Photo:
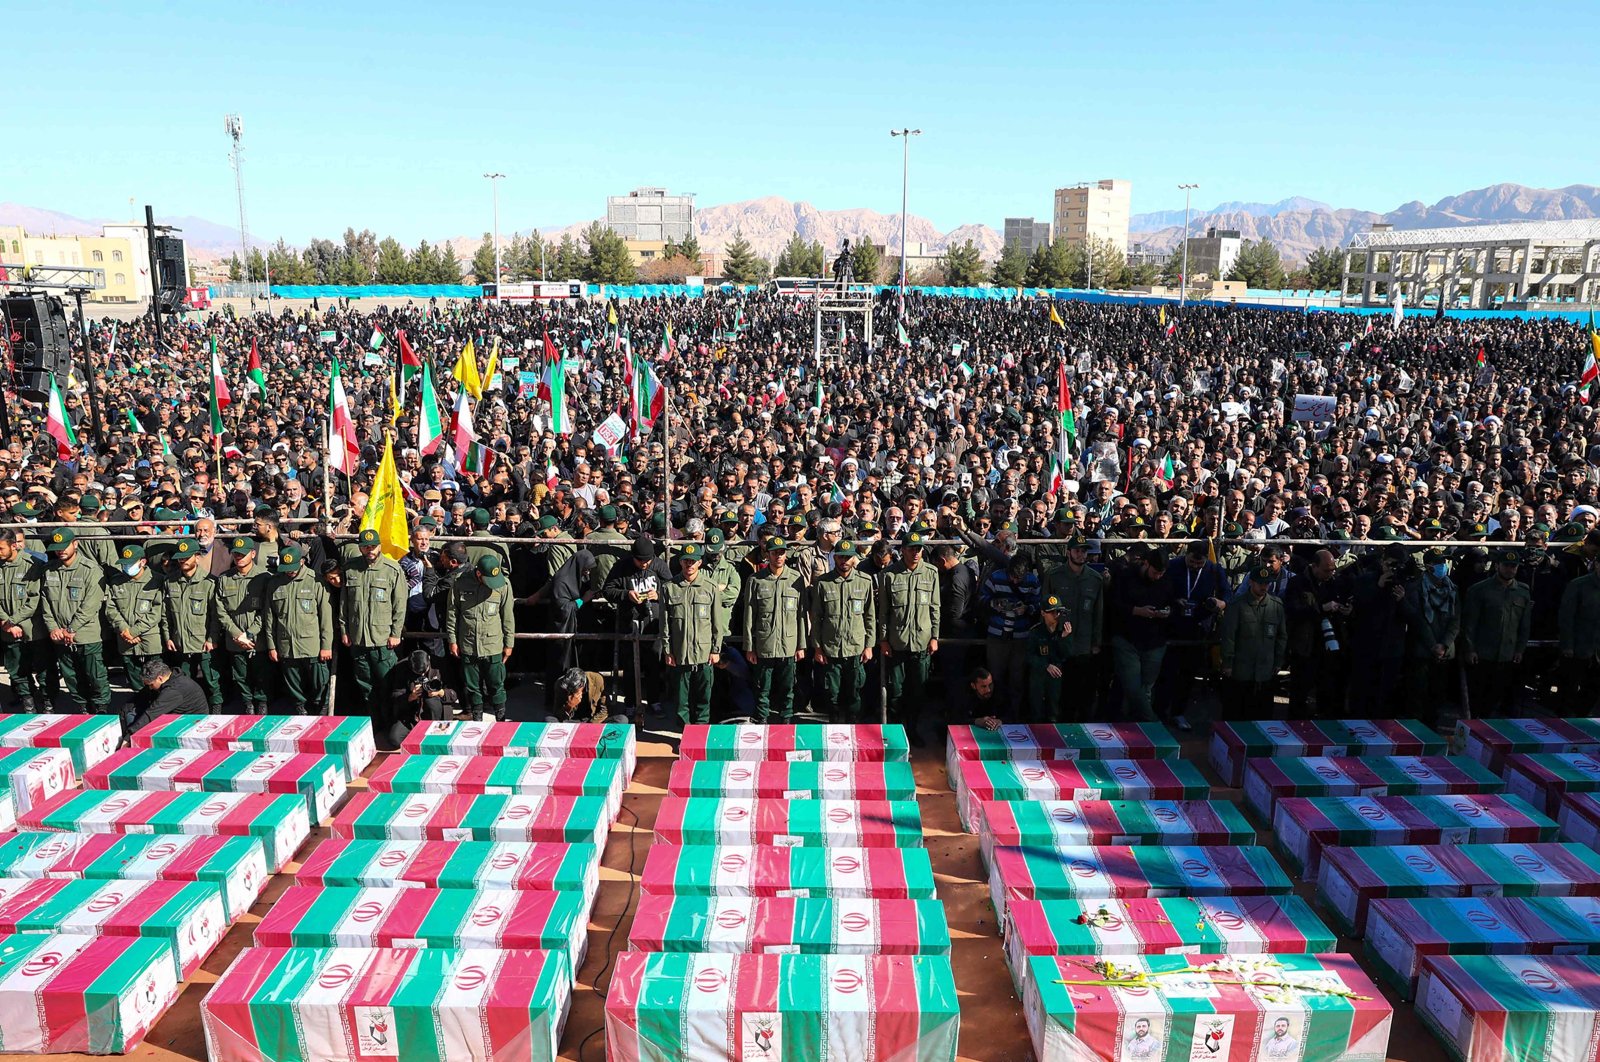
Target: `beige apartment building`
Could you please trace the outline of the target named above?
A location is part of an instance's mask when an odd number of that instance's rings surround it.
[[[30,235],[20,226],[0,224],[0,266],[58,266],[95,268],[104,271],[105,287],[87,296],[91,301],[114,302],[135,302],[149,298],[150,290],[142,245],[136,252],[133,240],[123,235],[79,236],[48,236]],[[10,281],[16,283],[20,278],[13,276]]]
[[[1090,236],[1109,241],[1121,252],[1127,252],[1131,198],[1131,182],[1118,179],[1107,179],[1060,188],[1055,191],[1053,232],[1056,239],[1065,241],[1070,245],[1083,245]]]

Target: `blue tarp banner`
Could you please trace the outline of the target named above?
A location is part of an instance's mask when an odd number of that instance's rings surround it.
[[[271,289],[273,297],[286,299],[403,297],[418,298],[476,298],[481,296],[481,288],[476,285],[275,285]]]

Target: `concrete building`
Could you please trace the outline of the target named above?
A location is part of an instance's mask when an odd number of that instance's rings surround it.
[[[1003,237],[1004,245],[1008,246],[1013,243],[1019,244],[1024,254],[1031,256],[1037,248],[1049,245],[1052,229],[1050,222],[1037,221],[1032,218],[1009,217],[1004,219]]]
[[[134,302],[150,297],[148,273],[141,265],[144,261],[143,226],[137,226],[137,238],[129,238],[119,226],[105,226],[100,236],[56,235],[29,235],[21,226],[0,226],[0,264],[27,266],[43,265],[98,268],[104,271],[105,287],[90,294],[88,300],[104,302]]]
[[[1131,196],[1131,182],[1118,179],[1108,179],[1061,188],[1055,190],[1053,231],[1055,238],[1073,245],[1083,245],[1090,236],[1109,241],[1121,252],[1127,252]]]
[[[607,226],[629,241],[644,243],[681,242],[694,232],[694,195],[669,195],[664,188],[640,187],[625,196],[612,196],[607,199]]]
[[[1347,302],[1357,300],[1364,306],[1392,304],[1394,293],[1399,291],[1407,306],[1436,301],[1443,292],[1446,305],[1486,310],[1510,304],[1600,303],[1600,219],[1522,222],[1398,231],[1383,223],[1355,236],[1345,254],[1343,291]]]
[[[1221,230],[1208,227],[1205,237],[1189,237],[1187,241],[1188,251],[1188,270],[1191,277],[1205,276],[1212,280],[1225,279],[1234,266],[1242,248],[1241,233],[1237,230]]]

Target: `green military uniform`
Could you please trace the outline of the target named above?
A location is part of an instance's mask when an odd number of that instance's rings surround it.
[[[303,714],[309,706],[313,713],[320,713],[328,692],[330,667],[320,654],[333,652],[334,624],[331,598],[323,582],[304,570],[303,553],[299,547],[288,547],[278,556],[278,573],[270,578],[265,595],[259,644],[281,677],[292,714]]]
[[[864,657],[873,646],[877,630],[876,594],[872,578],[856,568],[846,572],[836,568],[813,583],[808,600],[812,651],[823,656],[817,675],[818,706],[836,723],[858,723],[866,674]],[[848,558],[857,555],[853,542],[841,542],[835,555]]]
[[[747,656],[753,655],[754,680],[756,689],[756,716],[762,722],[792,722],[797,653],[803,653],[808,641],[808,621],[804,605],[806,593],[803,573],[786,567],[781,573],[774,574],[770,568],[765,568],[744,586],[742,636]],[[768,552],[787,551],[787,543],[779,537],[768,542]]]
[[[469,713],[492,712],[497,720],[504,720],[506,702],[505,679],[505,653],[514,646],[515,630],[512,601],[504,568],[498,555],[492,553],[481,558],[475,567],[478,577],[464,576],[454,580],[451,603],[445,618],[445,636],[453,655],[460,659],[463,677],[463,705]]]
[[[601,506],[598,516],[603,526],[587,535],[583,541],[596,560],[592,585],[604,586],[615,564],[628,556],[631,544],[627,537],[610,525],[618,518],[614,506]]]
[[[0,633],[0,661],[11,680],[11,711],[48,710],[50,644],[40,610],[46,565],[20,549],[11,560],[0,565],[0,625],[21,627],[21,637],[13,638],[7,633]]]
[[[101,566],[103,570],[108,572],[114,570],[118,564],[118,550],[107,528],[95,521],[76,519],[67,523],[74,533],[81,553]]]
[[[468,536],[473,539],[484,539],[484,543],[468,542],[465,546],[469,565],[475,568],[484,557],[493,556],[500,560],[506,572],[510,571],[509,558],[503,546],[494,540],[487,529],[490,522],[489,514],[484,509],[474,509],[471,514],[471,519],[476,529]],[[549,571],[552,576],[576,551],[575,547],[567,546],[565,555],[558,558],[552,553]]]
[[[142,671],[146,664],[162,655],[168,635],[163,580],[153,575],[147,562],[135,577],[127,574],[121,568],[145,560],[145,550],[139,544],[127,544],[120,550],[118,571],[105,584],[105,610],[120,652],[124,671],[130,689],[139,690],[142,686]]]
[[[1504,549],[1495,556],[1495,565],[1513,576],[1504,584],[1497,575],[1492,575],[1473,584],[1464,594],[1458,652],[1467,661],[1470,707],[1474,714],[1489,717],[1516,708],[1519,664],[1531,634],[1532,603],[1530,587],[1514,577],[1515,566],[1520,566],[1521,553],[1514,549]]]
[[[717,654],[728,633],[728,619],[717,584],[698,571],[692,582],[681,574],[661,588],[663,606],[665,651],[669,659],[667,688],[680,723],[709,723],[712,682],[711,656]],[[690,541],[677,549],[678,557],[690,561],[704,561],[704,546]]]
[[[1085,565],[1081,571],[1073,572],[1069,564],[1063,563],[1054,570],[1046,581],[1044,594],[1058,598],[1063,609],[1063,619],[1072,627],[1067,637],[1069,655],[1075,657],[1087,656],[1102,647],[1104,632],[1105,578],[1101,573]]]
[[[1029,631],[1026,639],[1025,658],[1028,675],[1028,699],[1030,722],[1050,724],[1057,722],[1066,672],[1071,655],[1070,638],[1063,623],[1059,623],[1053,631],[1042,621]],[[1064,600],[1055,595],[1046,595],[1041,602],[1041,612],[1053,614],[1065,619],[1066,606]],[[1050,675],[1050,667],[1056,667],[1058,674]]]
[[[920,560],[914,570],[902,559],[892,564],[878,577],[877,596],[878,642],[888,648],[888,659],[884,661],[889,709],[898,709],[911,738],[920,744],[921,740],[914,732],[927,685],[931,663],[930,643],[936,639],[940,628],[941,594],[937,569]],[[902,548],[920,551],[927,537],[921,531],[911,531],[902,539]]]
[[[1573,705],[1573,710],[1592,715],[1599,700],[1596,695],[1600,688],[1600,573],[1592,571],[1569,581],[1560,602],[1558,622],[1561,658],[1560,690],[1564,700]]]
[[[168,572],[164,582],[167,595],[167,639],[175,666],[202,686],[213,712],[221,708],[222,700],[220,684],[212,663],[211,652],[217,642],[216,579],[198,566],[190,577],[182,575],[179,566],[187,558],[198,558],[201,550],[193,538],[182,538],[173,546],[168,562]]]
[[[218,670],[227,674],[238,692],[246,712],[265,714],[270,699],[271,672],[265,646],[261,642],[262,613],[270,574],[256,564],[247,575],[231,569],[216,578],[217,620],[221,631],[217,651]],[[236,557],[254,552],[256,543],[243,536],[229,540],[230,553]],[[240,644],[240,638],[250,642],[250,649]]]
[[[348,640],[357,703],[369,706],[387,705],[389,676],[397,662],[397,654],[388,642],[403,635],[408,590],[404,574],[396,562],[380,553],[370,561],[361,556],[345,563],[337,623],[342,637]],[[380,544],[377,530],[368,529],[359,533],[358,546],[376,546]]]
[[[1220,663],[1227,684],[1223,701],[1225,710],[1234,718],[1264,719],[1271,710],[1273,686],[1286,661],[1288,642],[1286,615],[1282,601],[1268,593],[1258,597],[1248,589],[1246,594],[1230,603],[1224,613],[1220,627]],[[1271,584],[1275,574],[1268,566],[1252,571],[1249,581],[1263,588]]]
[[[70,564],[61,561],[61,553],[74,542],[75,536],[71,529],[59,528],[50,532],[45,547],[52,560],[45,574],[40,610],[47,633],[65,629],[71,636],[71,641],[52,641],[56,664],[64,679],[68,694],[79,710],[102,713],[109,709],[110,685],[103,656],[102,635],[103,584],[102,570],[96,562],[84,556],[75,556]]]

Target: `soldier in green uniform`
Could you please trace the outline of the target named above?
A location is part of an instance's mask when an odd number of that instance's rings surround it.
[[[717,588],[726,621],[727,629],[730,633],[739,616],[738,607],[744,583],[744,579],[737,566],[727,555],[724,532],[720,528],[712,527],[705,530],[703,572]],[[721,702],[731,697],[748,697],[748,685],[742,658],[737,652],[725,652],[723,645],[718,645],[719,661],[715,667],[724,674],[720,681],[713,673],[714,686],[720,682],[720,689],[714,688],[714,696]]]
[[[667,692],[680,723],[709,723],[713,668],[720,659],[720,647],[728,632],[728,621],[717,586],[701,572],[705,549],[700,543],[688,542],[678,548],[679,574],[662,588]]]
[[[804,658],[808,639],[808,624],[804,604],[806,591],[802,573],[787,566],[789,546],[783,538],[774,537],[767,540],[764,553],[767,564],[744,586],[742,635],[746,661],[753,667],[756,693],[756,716],[760,722],[792,723],[796,661]]]
[[[361,531],[357,540],[359,556],[347,562],[343,568],[340,604],[337,618],[341,644],[350,650],[356,703],[386,712],[389,701],[388,677],[397,664],[396,652],[403,634],[407,594],[405,575],[397,563],[382,554],[379,533],[371,528]]]
[[[608,503],[599,507],[597,514],[599,526],[588,534],[584,540],[586,546],[594,556],[596,561],[592,581],[594,586],[604,586],[614,565],[620,560],[627,558],[630,544],[627,536],[616,530],[615,525],[618,519],[617,507]]]
[[[1560,689],[1564,698],[1569,697],[1573,712],[1593,716],[1600,701],[1600,645],[1600,573],[1585,556],[1581,561],[1584,573],[1571,580],[1564,589],[1560,602],[1558,621],[1561,660]]]
[[[1051,572],[1044,585],[1045,594],[1059,599],[1062,605],[1069,661],[1074,677],[1074,696],[1065,708],[1066,722],[1086,722],[1093,711],[1098,686],[1099,658],[1104,640],[1104,618],[1106,591],[1106,576],[1088,565],[1089,540],[1075,533],[1066,544],[1064,561]]]
[[[834,569],[813,583],[808,600],[811,643],[814,663],[818,666],[816,685],[819,708],[835,723],[859,723],[862,691],[866,680],[866,663],[871,662],[877,629],[876,596],[873,579],[857,569],[859,555],[853,541],[840,541],[833,554]]]
[[[195,680],[205,692],[213,713],[219,711],[222,703],[221,688],[210,657],[217,641],[216,579],[199,568],[201,549],[194,538],[182,538],[172,547],[164,586],[166,591],[166,645],[170,663],[178,670]]]
[[[256,543],[248,537],[238,536],[228,541],[233,567],[217,579],[217,615],[220,632],[217,663],[219,671],[229,675],[247,714],[265,714],[270,700],[271,668],[260,643],[261,620],[269,574],[257,564]]]
[[[135,542],[122,546],[116,571],[105,583],[105,610],[120,652],[124,672],[131,690],[139,691],[143,684],[143,669],[147,663],[161,657],[167,637],[165,591],[162,582],[150,572],[144,547]]]
[[[900,559],[889,566],[878,578],[877,595],[878,641],[887,675],[888,708],[905,724],[910,744],[922,748],[925,743],[917,727],[930,671],[932,654],[938,651],[941,598],[937,569],[922,561],[926,537],[921,531],[911,531],[901,540]]]
[[[1501,549],[1494,555],[1495,576],[1475,582],[1464,594],[1459,646],[1468,669],[1468,687],[1471,711],[1475,716],[1491,717],[1516,708],[1519,670],[1531,631],[1531,594],[1528,586],[1517,578],[1521,562],[1520,550]]]
[[[491,521],[490,514],[482,508],[474,508],[470,514],[470,520],[474,528],[469,538],[485,540],[481,543],[471,541],[466,545],[470,565],[475,569],[484,556],[494,556],[500,559],[506,572],[510,572],[510,562],[506,551],[501,543],[494,541],[488,530]],[[552,557],[549,570],[552,575],[576,550],[569,546],[566,555],[557,559]]]
[[[56,518],[69,525],[76,538],[80,555],[100,566],[104,572],[113,571],[117,565],[117,551],[107,528],[95,522],[81,520],[83,509],[80,497],[73,492],[61,495],[55,506]]]
[[[1029,722],[1051,724],[1057,723],[1062,698],[1063,680],[1070,658],[1070,637],[1074,629],[1066,617],[1067,606],[1060,596],[1049,594],[1042,599],[1040,610],[1041,622],[1028,633],[1025,652],[1028,680]]]
[[[333,654],[334,625],[331,598],[321,581],[305,569],[302,547],[288,545],[277,557],[277,573],[268,583],[262,617],[260,644],[264,645],[267,658],[280,672],[291,714],[320,713],[328,692],[329,667]]]
[[[56,661],[70,698],[79,711],[103,713],[109,710],[110,688],[103,655],[101,623],[104,598],[101,568],[93,561],[80,555],[73,529],[60,527],[51,531],[44,546],[50,559],[46,569],[40,609]]]
[[[44,625],[40,608],[46,565],[22,550],[23,537],[20,529],[8,528],[0,532],[0,662],[10,678],[11,694],[7,712],[49,711],[48,688],[42,677],[48,673],[50,654],[49,630]]]
[[[463,677],[463,704],[470,718],[480,713],[483,721],[504,721],[506,708],[505,667],[514,647],[515,623],[507,576],[498,556],[490,554],[480,558],[469,576],[458,578],[453,584],[451,604],[445,618],[445,635],[451,656],[459,660]]]
[[[1286,662],[1288,642],[1286,615],[1282,601],[1268,591],[1277,574],[1270,566],[1261,566],[1250,573],[1247,595],[1232,602],[1224,612],[1220,628],[1220,664],[1224,685],[1222,705],[1229,720],[1259,720],[1271,718],[1275,683]]]

